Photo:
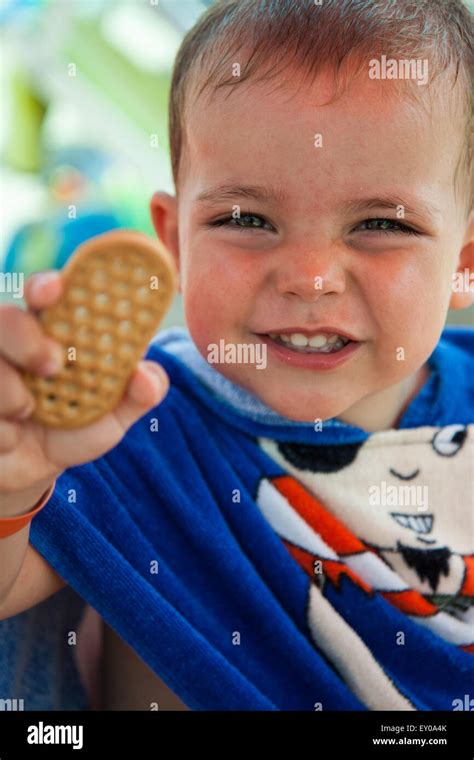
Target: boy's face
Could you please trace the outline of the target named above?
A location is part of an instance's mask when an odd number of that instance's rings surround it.
[[[449,306],[465,306],[473,295],[452,296],[452,274],[472,265],[472,246],[465,246],[467,226],[464,209],[454,196],[453,179],[460,141],[448,108],[431,117],[411,99],[386,96],[390,82],[359,81],[331,105],[321,105],[332,93],[332,79],[320,77],[311,88],[293,83],[292,91],[272,88],[272,83],[239,85],[229,98],[217,93],[210,104],[203,100],[194,106],[186,127],[188,142],[179,193],[179,213],[171,198],[158,193],[151,204],[157,232],[174,252],[178,263],[187,325],[198,350],[208,360],[210,344],[266,344],[266,369],[252,364],[224,363],[212,365],[226,377],[250,390],[280,414],[301,422],[336,417],[366,427],[389,426],[416,387],[419,371],[437,344]],[[287,332],[315,336],[343,333],[356,341],[339,353],[310,354],[273,335]],[[265,188],[268,198],[254,198],[236,191],[199,201],[199,196],[222,185]],[[216,221],[240,212],[240,218],[222,226],[212,226]],[[420,234],[403,232],[403,224]]]

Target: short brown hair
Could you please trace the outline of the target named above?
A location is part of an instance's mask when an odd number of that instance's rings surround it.
[[[430,66],[430,81],[446,71],[453,72],[453,91],[457,80],[461,81],[460,94],[466,124],[454,181],[457,186],[459,169],[469,184],[469,210],[472,206],[472,127],[474,64],[472,16],[462,0],[319,0],[275,0],[217,0],[185,36],[175,62],[170,90],[169,124],[170,151],[174,181],[177,190],[185,139],[185,113],[191,102],[190,91],[199,97],[208,86],[213,91],[227,86],[231,92],[239,84],[251,78],[260,81],[279,75],[289,78],[285,68],[299,69],[313,80],[323,68],[332,67],[336,76],[340,74],[343,64],[353,63],[348,67],[354,73],[361,72],[370,58],[382,53],[388,58],[420,59],[428,58]],[[241,61],[240,77],[232,76],[232,64]],[[270,69],[269,62],[277,59],[279,64]]]

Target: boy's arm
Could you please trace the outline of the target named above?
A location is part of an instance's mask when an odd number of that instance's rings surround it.
[[[102,692],[101,697],[102,709],[110,711],[119,710],[136,710],[140,711],[158,709],[162,711],[185,711],[189,709],[176,695],[145,663],[127,643],[111,628],[103,622],[103,653],[101,671]]]
[[[32,516],[48,501],[52,490],[52,485],[46,491],[42,483],[32,489],[28,489],[19,499],[17,494],[6,495],[2,493],[0,515],[0,609],[6,599],[10,594],[15,584],[23,564],[28,545],[30,522]],[[25,504],[33,504],[33,507],[25,509]],[[23,522],[18,525],[18,519]]]
[[[66,585],[64,581],[32,546],[27,543],[23,561],[20,569],[9,591],[0,603],[0,621],[12,617],[40,603]],[[3,543],[25,540],[20,534],[29,534],[29,525],[17,534],[6,539],[2,539]],[[12,547],[15,552],[17,547]]]
[[[31,419],[36,401],[25,383],[23,371],[50,377],[59,372],[63,359],[63,350],[44,333],[38,313],[58,302],[63,292],[63,283],[60,273],[33,276],[26,284],[25,295],[28,311],[9,305],[0,307],[0,374],[2,378],[0,400],[0,618],[10,617],[45,599],[64,584],[39,556],[28,547],[29,527],[19,519],[31,512],[30,518],[34,519],[34,504],[39,509],[38,501],[49,487],[65,470],[98,458],[117,445],[130,427],[147,411],[157,405],[167,393],[169,382],[165,371],[153,362],[141,362],[135,370],[118,406],[102,418],[83,428],[72,430],[47,428]]]

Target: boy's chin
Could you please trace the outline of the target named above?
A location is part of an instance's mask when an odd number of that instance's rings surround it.
[[[228,364],[214,364],[214,368],[227,379],[253,394],[271,410],[293,422],[300,422],[315,425],[343,414],[356,399],[348,399],[346,403],[341,402],[341,398],[330,398],[313,393],[309,397],[303,393],[298,399],[298,391],[289,386],[288,391],[283,394],[279,391],[269,388],[272,383],[272,378],[265,379],[265,383],[260,381],[265,373],[261,373],[253,367],[244,371],[239,366],[236,370],[236,365]]]
[[[291,421],[296,422],[308,423],[314,425],[339,416],[347,409],[347,405],[342,405],[339,403],[331,403],[326,400],[312,400],[308,403],[295,403],[290,399],[281,401],[273,399],[259,397],[267,406],[280,415],[287,418]]]

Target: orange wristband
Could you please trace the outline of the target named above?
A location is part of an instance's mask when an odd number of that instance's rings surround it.
[[[43,495],[38,503],[28,512],[26,514],[14,517],[4,518],[0,518],[0,539],[5,538],[19,531],[29,523],[33,518],[47,503],[51,497],[55,486],[55,480],[48,490]]]

